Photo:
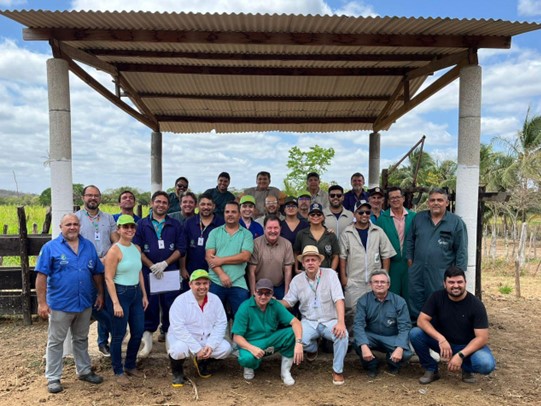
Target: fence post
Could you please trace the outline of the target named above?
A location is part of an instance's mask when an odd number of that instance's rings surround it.
[[[21,294],[22,302],[22,309],[25,325],[32,325],[31,310],[31,289],[29,263],[27,230],[24,206],[19,206],[17,209],[19,225],[20,258],[21,262],[22,284],[22,290]]]

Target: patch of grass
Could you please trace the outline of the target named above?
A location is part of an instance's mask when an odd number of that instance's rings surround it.
[[[506,295],[510,294],[512,292],[513,288],[507,284],[499,286],[498,290],[501,294]]]

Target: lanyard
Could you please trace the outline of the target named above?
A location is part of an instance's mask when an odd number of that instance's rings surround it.
[[[159,221],[153,218],[152,219],[152,223],[156,233],[158,240],[161,240],[162,233],[165,223],[165,219]]]
[[[319,270],[316,276],[315,288],[313,285],[315,285],[314,284],[307,275],[305,275],[308,281],[309,286],[314,293],[316,298],[317,298],[317,290],[320,282],[321,276],[321,270]]]
[[[99,230],[99,221],[100,213],[98,210],[98,212],[95,216],[91,216],[88,212],[89,211],[84,210],[84,211],[95,229],[96,232],[100,231]]]
[[[204,235],[204,233],[208,227],[212,222],[210,223],[206,226],[204,226],[202,220],[200,216],[199,218],[199,225],[201,234],[200,235],[201,239]]]

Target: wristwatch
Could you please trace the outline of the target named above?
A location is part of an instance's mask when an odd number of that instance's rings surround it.
[[[302,344],[302,339],[296,339],[296,343],[298,344]]]
[[[465,357],[465,355],[460,351],[457,353],[461,359],[464,359]]]

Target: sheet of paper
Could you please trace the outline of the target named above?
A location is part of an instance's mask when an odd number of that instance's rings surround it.
[[[173,291],[180,290],[180,278],[181,278],[179,270],[172,270],[168,271],[165,271],[163,278],[157,279],[153,273],[149,274],[150,290],[150,294],[156,294]]]

